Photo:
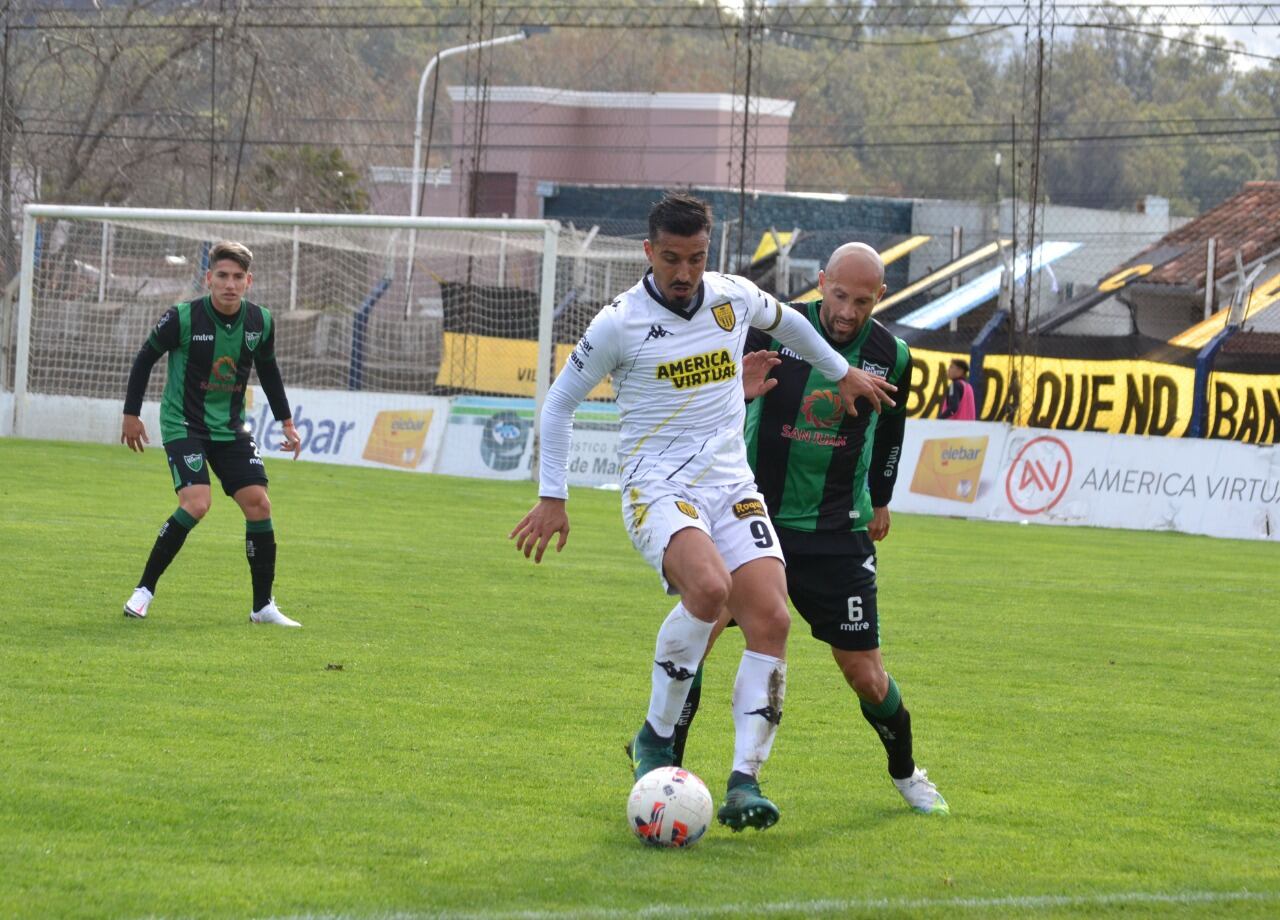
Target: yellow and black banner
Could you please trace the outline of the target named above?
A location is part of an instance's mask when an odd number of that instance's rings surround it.
[[[1207,423],[1205,433],[1207,437],[1261,444],[1273,444],[1280,440],[1280,375],[1215,372],[1210,375],[1207,391]]]
[[[537,341],[445,332],[443,336],[443,350],[436,385],[504,395],[533,397],[536,389]],[[613,397],[612,386],[605,379],[586,396],[590,400],[611,401]],[[557,373],[563,368],[574,346],[569,344],[557,344],[554,349],[554,366]]]
[[[1030,427],[1152,435],[1179,436],[1185,434],[1192,418],[1194,375],[1193,368],[1134,359],[1096,360],[988,355],[984,358],[982,396],[977,417],[986,420],[1004,420]],[[945,373],[952,358],[968,359],[968,355],[913,348],[911,388],[906,408],[910,416],[936,418],[945,400],[949,382]]]

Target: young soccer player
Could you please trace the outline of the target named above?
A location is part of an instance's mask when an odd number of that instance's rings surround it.
[[[252,585],[251,622],[293,627],[302,625],[280,612],[272,596],[277,553],[264,462],[243,417],[245,390],[251,368],[255,368],[275,418],[283,423],[283,449],[298,457],[301,446],[274,354],[274,324],[269,310],[244,298],[252,284],[252,252],[239,242],[223,241],[212,247],[205,279],[209,294],[166,310],[139,351],[130,374],[123,415],[121,442],[140,453],[149,440],[140,412],[151,370],[162,355],[168,354],[168,374],[161,405],[161,434],[179,506],[161,527],[137,586],[124,605],[125,617],[146,618],[160,578],[192,530],[207,513],[211,503],[210,468],[217,476],[224,490],[240,506],[246,521],[246,549]]]

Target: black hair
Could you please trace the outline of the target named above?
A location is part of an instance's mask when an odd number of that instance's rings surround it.
[[[687,194],[668,192],[651,210],[648,217],[649,239],[654,242],[660,232],[682,237],[690,237],[702,232],[710,233],[712,226],[712,215],[710,203]]]
[[[953,359],[951,363],[959,368],[966,377],[969,373],[969,365],[966,360],[956,358],[958,359]]]

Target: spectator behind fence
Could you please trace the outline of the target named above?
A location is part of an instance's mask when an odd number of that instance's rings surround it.
[[[969,365],[962,359],[953,359],[948,368],[948,377],[950,381],[947,398],[940,412],[940,419],[976,420],[975,400],[972,387],[968,381]]]

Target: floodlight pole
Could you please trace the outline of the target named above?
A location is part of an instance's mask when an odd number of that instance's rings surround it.
[[[418,88],[411,179],[410,217],[418,218],[420,207],[420,183],[426,168],[425,164],[419,169],[423,131],[423,112],[427,82],[438,62],[444,58],[480,49],[524,40],[539,29],[527,28],[513,34],[474,42],[440,51],[431,59],[423,70]],[[405,316],[410,316],[413,291],[413,267],[416,243],[416,227],[409,227],[408,254],[406,277],[406,297]],[[435,105],[435,93],[432,97],[432,111]]]

